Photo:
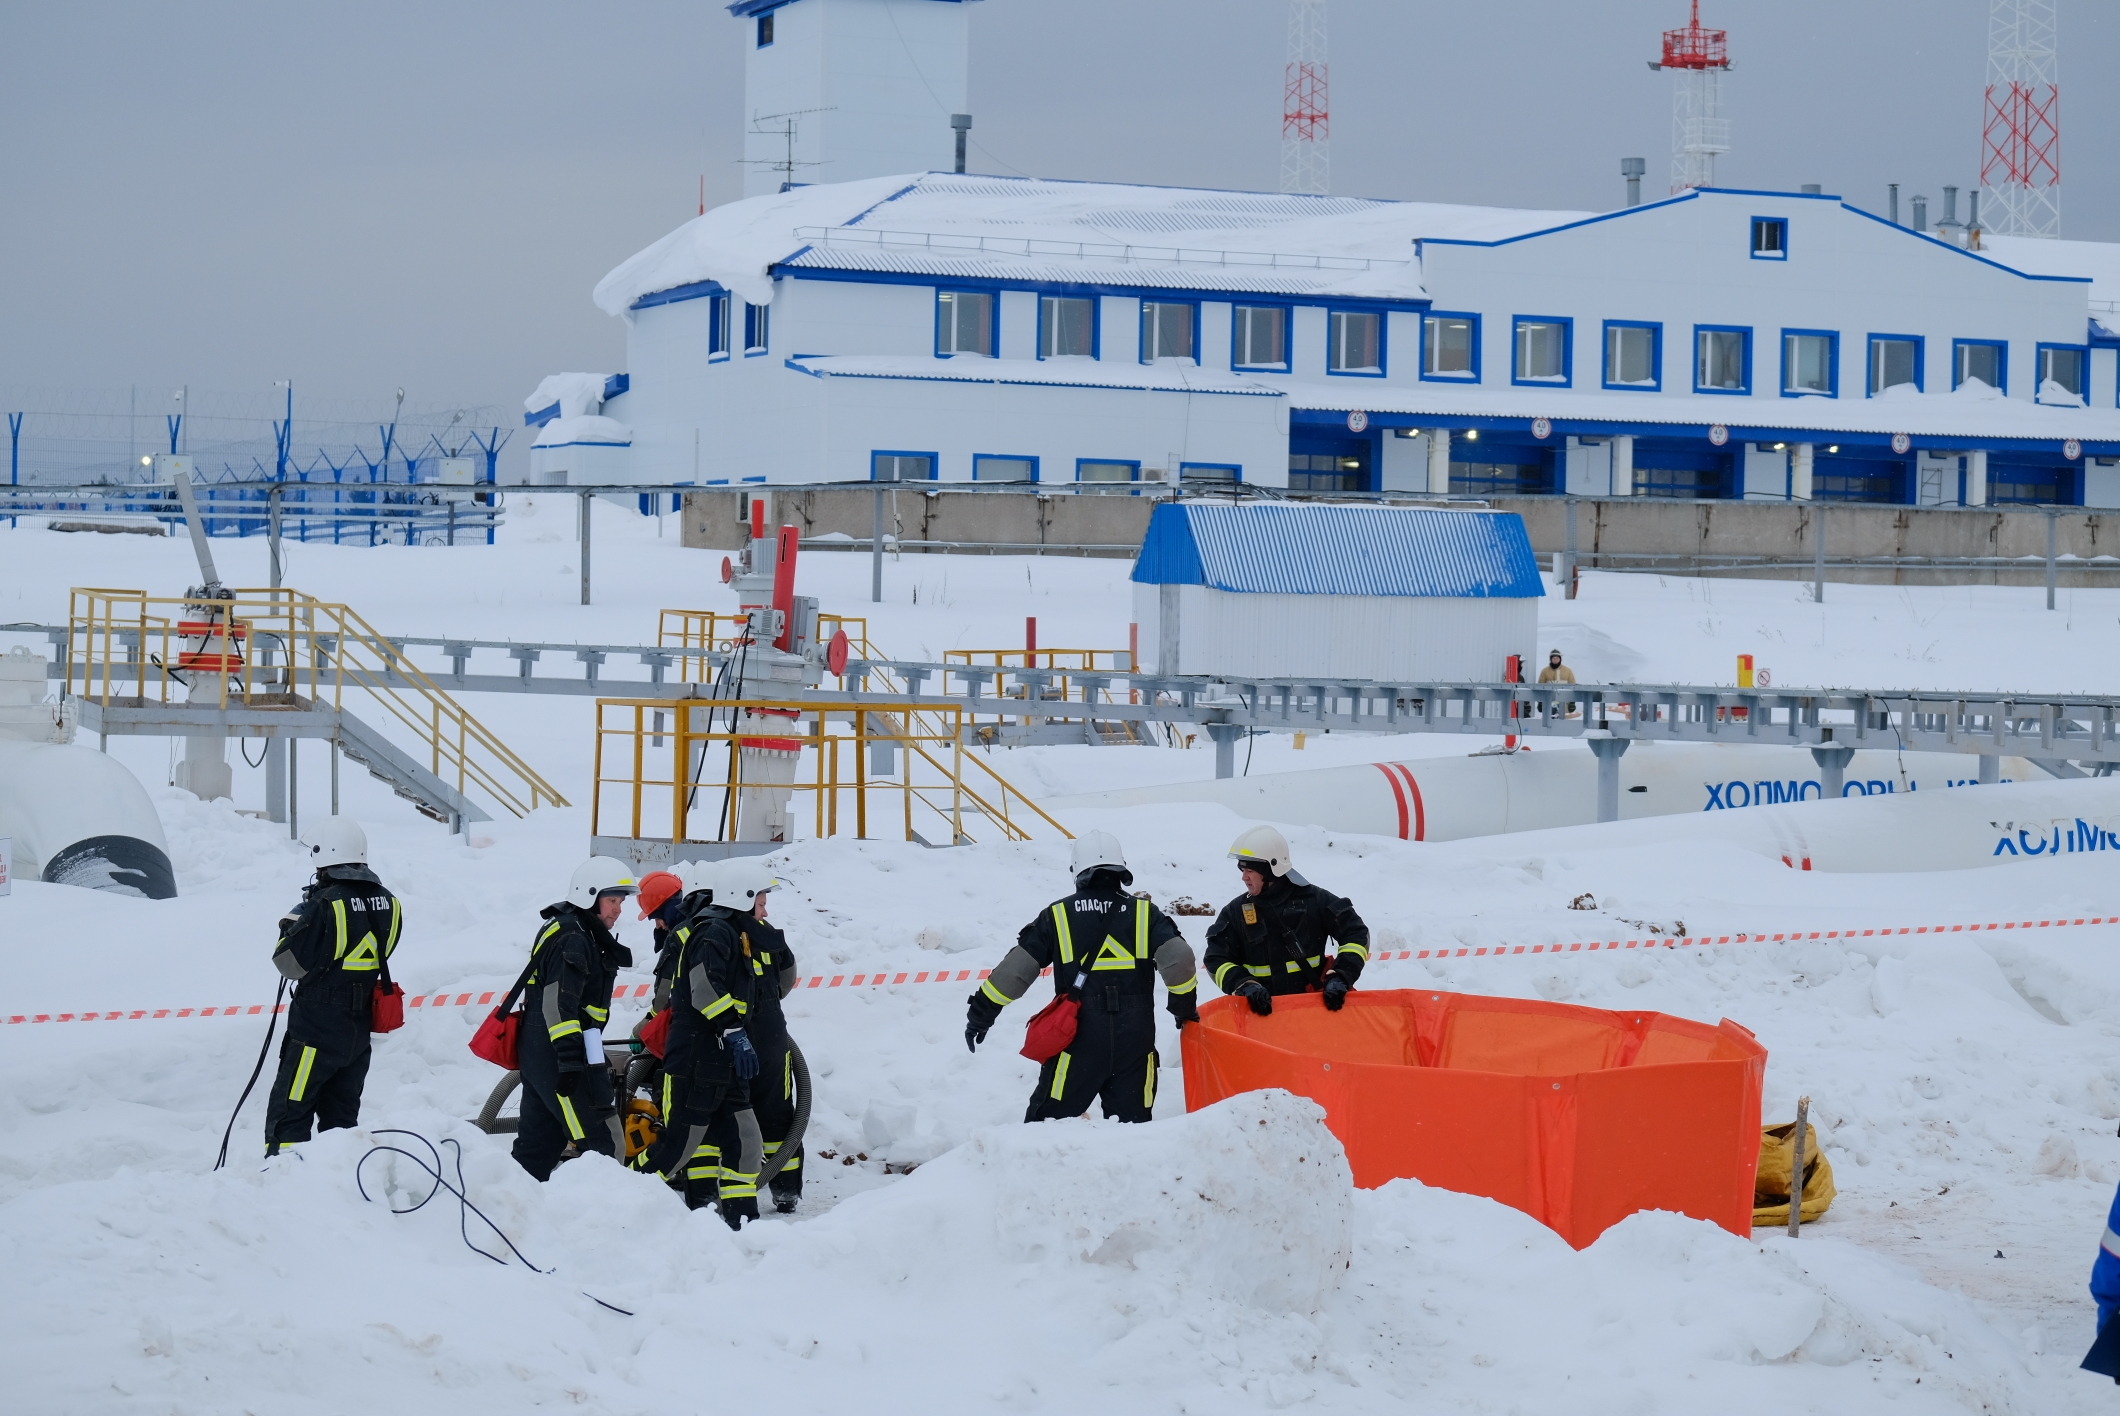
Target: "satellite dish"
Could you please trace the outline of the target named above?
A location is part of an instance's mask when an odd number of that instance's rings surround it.
[[[826,657],[827,667],[834,676],[843,676],[848,662],[850,645],[844,628],[837,629],[828,644]]]
[[[733,579],[733,566],[729,557],[725,556],[721,564],[721,579],[724,584],[730,584]]]

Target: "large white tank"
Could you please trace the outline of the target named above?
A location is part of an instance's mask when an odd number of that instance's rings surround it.
[[[1596,823],[1596,760],[1586,749],[1541,749],[1339,767],[1073,795],[1044,801],[1046,808],[1091,809],[1174,802],[1214,802],[1248,818],[1428,841],[1452,840]],[[1620,819],[1711,814],[1821,798],[1820,773],[1805,748],[1690,745],[1635,741],[1620,761]],[[1977,781],[1978,759],[1971,755],[1858,750],[1844,771],[1843,795],[1848,798],[1942,792]],[[2046,778],[2022,758],[2005,757],[1999,767],[2005,782]]]
[[[1711,816],[1669,817],[1578,826],[1435,845],[1430,859],[1515,860],[1561,852],[1644,849],[1704,841],[1732,845],[1801,869],[1834,873],[1947,871],[2051,859],[2093,852],[2120,852],[2120,778],[2085,778],[2023,782],[1932,794],[1876,796],[1717,813]]]

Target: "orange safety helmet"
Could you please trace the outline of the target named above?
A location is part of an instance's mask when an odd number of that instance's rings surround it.
[[[671,898],[683,890],[682,883],[677,875],[668,871],[654,871],[641,878],[638,890],[639,918],[646,919]]]

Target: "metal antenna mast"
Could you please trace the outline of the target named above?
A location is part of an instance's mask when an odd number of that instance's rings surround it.
[[[1287,193],[1326,194],[1329,190],[1329,86],[1327,52],[1326,0],[1290,0],[1281,159],[1281,190]]]
[[[1986,228],[1990,233],[2051,238],[2060,235],[2059,111],[2056,0],[1991,0],[1981,179],[1987,198]]]
[[[1702,28],[1699,18],[1699,0],[1693,0],[1689,26],[1662,32],[1662,60],[1649,63],[1652,70],[1668,70],[1674,74],[1671,194],[1713,185],[1715,157],[1729,151],[1729,121],[1720,115],[1720,78],[1730,67],[1727,51],[1727,31]]]
[[[798,168],[821,166],[822,162],[797,160],[795,155],[799,117],[832,111],[836,105],[816,108],[753,116],[750,125],[753,134],[782,137],[785,144],[785,154],[782,158],[741,160],[742,165],[759,166],[782,173],[781,190],[785,191],[794,185],[794,174]],[[767,126],[777,122],[783,123],[780,127]]]

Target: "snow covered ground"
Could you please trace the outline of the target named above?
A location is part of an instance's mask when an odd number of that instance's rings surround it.
[[[592,1158],[537,1187],[468,1122],[497,1074],[464,1049],[478,1009],[423,1011],[377,1048],[364,1119],[462,1142],[470,1194],[545,1275],[471,1254],[448,1200],[393,1218],[381,1197],[419,1193],[409,1164],[380,1156],[355,1178],[370,1132],[332,1134],[272,1171],[254,1161],[259,1101],[239,1121],[238,1165],[208,1168],[263,1031],[254,1017],[0,1026],[0,1350],[14,1410],[51,1411],[692,1410],[727,1396],[786,1409],[1218,1411],[1262,1409],[1658,1412],[1893,1409],[2035,1413],[2103,1410],[2101,1384],[2075,1370],[2094,1322],[2084,1283],[2120,1166],[2120,930],[2087,928],[1377,964],[1367,986],[1433,986],[1739,1020],[1768,1046],[1767,1119],[1809,1094],[1842,1197],[1799,1241],[1641,1214],[1579,1254],[1515,1210],[1405,1182],[1362,1193],[1308,1103],[1257,1096],[1187,1118],[1170,1036],[1154,1126],[1017,1125],[1034,1068],[1013,1052],[1018,1006],[977,1057],[961,1046],[963,985],[804,990],[790,1011],[819,1083],[804,1211],[734,1235],[651,1184]],[[1651,856],[1589,851],[1445,866],[1417,845],[1306,828],[1290,833],[1308,874],[1355,899],[1387,948],[1639,937],[1651,924],[1713,934],[2113,915],[2120,906],[2098,855],[1955,875],[1808,875],[1703,845]],[[1547,601],[1544,632],[1586,679],[1731,681],[1737,652],[1754,652],[1780,683],[2120,691],[2120,592],[2073,591],[2048,615],[2041,590],[1830,587],[1822,608],[1798,585],[1590,575],[1578,602]],[[284,829],[236,812],[262,806],[262,773],[238,766],[236,803],[203,804],[167,788],[168,743],[114,739],[110,749],[146,781],[165,819],[182,895],[156,904],[20,882],[0,906],[0,1014],[265,1002],[271,929],[303,877]],[[578,606],[571,504],[515,499],[501,546],[435,550],[292,547],[287,583],[350,604],[389,633],[644,643],[661,606],[724,607],[716,554],[683,551],[649,519],[598,508],[596,606]],[[774,908],[808,973],[986,967],[1064,882],[1065,843],[935,850],[834,839],[793,848]],[[579,808],[483,825],[457,843],[352,769],[341,784],[409,918],[397,972],[411,989],[503,987],[586,839]],[[901,657],[1019,644],[1026,614],[1047,646],[1123,646],[1128,566],[1110,561],[909,557],[886,566],[886,604],[869,606],[865,555],[806,556],[802,585]],[[29,522],[0,532],[0,623],[63,620],[70,584],[128,584],[172,594],[195,576],[184,542],[52,534]],[[1119,833],[1153,896],[1222,902],[1237,888],[1222,851],[1242,824],[1219,807],[1174,806],[1072,817]],[[994,765],[1034,796],[1212,775],[1205,742],[1196,750],[1047,748],[997,754]],[[576,800],[590,771],[589,700],[479,696],[471,708]],[[1258,739],[1253,771],[1471,750],[1477,741],[1330,737]],[[263,582],[263,542],[216,542],[224,579]],[[301,800],[322,809],[321,752],[308,749]]]

